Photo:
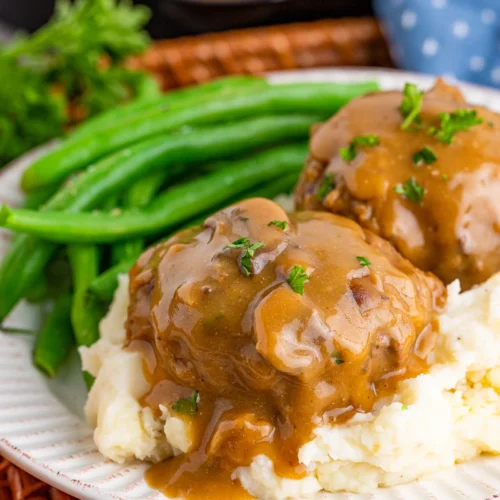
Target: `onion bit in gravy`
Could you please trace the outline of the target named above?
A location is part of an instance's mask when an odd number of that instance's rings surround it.
[[[367,412],[394,392],[397,382],[427,370],[436,331],[436,317],[446,296],[440,280],[421,271],[399,255],[392,246],[354,222],[326,212],[305,212],[288,215],[276,203],[263,199],[252,199],[233,205],[208,218],[202,226],[185,230],[145,252],[131,271],[130,293],[131,297],[127,323],[128,349],[141,351],[145,358],[144,371],[153,388],[141,400],[156,412],[161,404],[186,425],[191,442],[189,451],[153,466],[146,476],[149,483],[171,497],[194,499],[251,498],[232,474],[238,467],[249,465],[254,457],[263,453],[272,459],[277,475],[298,478],[307,473],[298,460],[298,449],[312,438],[315,427],[344,421],[357,412]]]

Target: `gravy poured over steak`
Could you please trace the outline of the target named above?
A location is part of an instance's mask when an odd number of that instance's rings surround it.
[[[377,400],[393,393],[397,382],[426,370],[435,334],[435,317],[446,295],[440,280],[415,268],[387,243],[350,220],[324,212],[306,212],[288,215],[275,203],[262,199],[252,199],[234,205],[207,219],[205,225],[184,231],[145,252],[131,271],[130,304],[127,326],[129,349],[139,350],[145,354],[145,372],[153,387],[142,402],[156,410],[161,403],[190,427],[192,444],[188,452],[155,465],[146,476],[150,484],[172,497],[207,499],[248,497],[242,487],[230,478],[237,466],[249,465],[255,455],[264,454],[271,458],[279,475],[300,478],[305,472],[297,458],[298,448],[311,439],[313,428],[371,410]]]
[[[500,269],[500,116],[486,109],[469,107],[457,88],[438,82],[434,89],[424,95],[419,119],[405,130],[401,127],[404,120],[400,110],[404,95],[400,92],[382,92],[361,97],[352,101],[330,120],[315,130],[310,145],[310,155],[296,192],[298,209],[324,209],[349,217],[388,240],[407,258],[420,269],[431,271],[448,283],[459,277],[464,289],[484,281]],[[440,114],[458,111],[455,123],[464,123],[463,110],[476,110],[481,123],[456,131],[449,144],[439,140]],[[347,147],[353,139],[368,134],[376,136],[378,144],[358,147],[355,156],[342,155],[340,150]],[[425,147],[432,156],[414,161],[413,156]],[[326,177],[334,189],[317,193]],[[407,187],[412,191],[407,197],[404,191],[406,182],[415,182]]]

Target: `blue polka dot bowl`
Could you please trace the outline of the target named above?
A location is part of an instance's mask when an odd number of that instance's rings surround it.
[[[374,0],[375,10],[381,21],[391,48],[392,55],[397,64],[404,69],[445,76],[492,86],[500,87],[500,0]]]

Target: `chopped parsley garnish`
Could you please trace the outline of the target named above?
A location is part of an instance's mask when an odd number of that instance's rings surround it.
[[[360,264],[360,265],[364,267],[364,266],[368,266],[372,263],[365,257],[361,256],[357,256],[356,258]]]
[[[241,259],[241,265],[247,276],[251,276],[252,272],[251,258],[253,258],[256,250],[264,246],[264,245],[261,241],[251,244],[248,238],[243,237],[235,241],[225,247],[230,249],[237,248],[246,249]]]
[[[406,405],[402,405],[401,409],[404,410],[408,410],[408,406]]]
[[[475,110],[467,109],[458,109],[451,113],[441,113],[438,115],[441,121],[439,128],[433,127],[429,129],[429,133],[437,138],[441,142],[448,144],[452,144],[454,134],[460,131],[465,131],[473,126],[481,124],[483,122],[482,118],[477,116],[477,112]]]
[[[249,246],[250,245],[250,241],[245,237],[241,237],[243,238],[238,239],[231,243],[225,246],[227,247],[224,248],[245,248]]]
[[[404,97],[399,109],[403,117],[405,118],[401,126],[404,131],[414,122],[420,122],[420,112],[422,107],[423,97],[423,92],[419,90],[415,84],[407,83],[406,82],[403,93]]]
[[[283,230],[284,232],[287,228],[287,224],[288,225],[287,221],[274,220],[270,222],[269,221],[268,226],[275,226]]]
[[[245,222],[249,220],[249,218],[247,217],[241,217],[241,220]]]
[[[332,354],[332,357],[335,363],[339,365],[343,364],[344,362],[344,360],[342,358],[340,353],[336,352]]]
[[[447,181],[448,180],[448,176],[447,174],[443,174],[442,173],[441,178],[443,181]]]
[[[304,293],[304,285],[307,280],[311,277],[306,273],[304,268],[299,265],[295,265],[290,272],[287,281],[293,291],[301,295],[305,294]]]
[[[424,188],[417,183],[414,178],[411,178],[401,185],[396,185],[393,189],[396,193],[405,197],[410,201],[419,204],[421,203],[423,198],[424,192]]]
[[[195,415],[197,412],[197,403],[199,392],[195,391],[191,397],[180,399],[175,402],[171,407],[175,412],[181,413],[189,415]]]
[[[436,161],[437,157],[433,151],[427,146],[425,146],[420,150],[413,154],[413,161],[416,165],[423,163],[429,165]]]
[[[329,193],[336,187],[335,179],[334,178],[333,173],[327,173],[320,185],[316,193],[316,197],[320,200],[324,200]]]
[[[249,276],[253,273],[251,259],[254,257],[255,251],[264,246],[263,242],[259,241],[248,246],[247,247],[244,254],[241,259],[241,265],[247,276]]]
[[[342,158],[347,162],[351,161],[357,156],[358,147],[363,146],[372,147],[376,146],[380,144],[380,138],[375,135],[366,135],[360,136],[354,138],[351,142],[347,148],[340,148],[339,152]]]

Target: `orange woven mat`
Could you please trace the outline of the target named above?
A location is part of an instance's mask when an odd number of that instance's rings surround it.
[[[5,459],[0,456],[0,500],[73,500],[71,496],[58,490],[35,478],[26,472],[20,469]]]

